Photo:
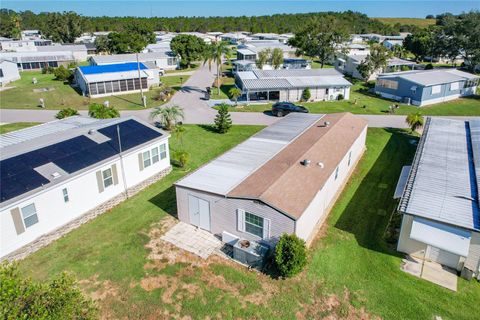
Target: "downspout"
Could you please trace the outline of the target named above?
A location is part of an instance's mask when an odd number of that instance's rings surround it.
[[[127,184],[124,167],[122,152],[122,147],[120,135],[120,129],[118,123],[117,125],[117,135],[119,147],[120,166],[121,170],[122,178],[124,186],[124,190],[126,199],[128,199],[129,198],[128,193],[128,189]]]

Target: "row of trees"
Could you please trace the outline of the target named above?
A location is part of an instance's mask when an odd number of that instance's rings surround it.
[[[283,63],[284,58],[283,57],[283,53],[282,49],[278,48],[274,48],[273,50],[269,48],[267,48],[257,53],[257,55],[256,66],[260,69],[262,69],[264,65],[268,64],[270,65],[275,69],[279,69],[280,67]]]
[[[462,14],[456,16],[448,14],[437,17],[437,24],[423,30],[419,30],[408,36],[404,41],[404,47],[414,55],[416,60],[432,60],[439,57],[445,57],[454,62],[458,56],[464,59],[466,66],[473,69],[476,65],[480,64],[480,11],[474,11]]]
[[[303,22],[315,17],[320,18],[330,17],[346,27],[350,33],[369,33],[394,34],[400,32],[417,30],[415,26],[398,24],[393,26],[385,24],[377,20],[368,18],[365,14],[349,11],[339,13],[333,12],[290,14],[281,14],[251,17],[244,16],[238,17],[180,17],[166,18],[154,17],[150,18],[130,17],[84,17],[73,12],[55,13],[42,13],[36,14],[31,11],[17,12],[3,8],[0,12],[0,32],[2,36],[19,37],[19,31],[23,29],[40,29],[46,35],[56,41],[67,42],[73,42],[74,38],[84,32],[107,31],[124,32],[132,25],[140,25],[144,28],[177,32],[195,31],[202,32],[215,31],[226,32],[242,30],[254,33],[263,32],[285,33],[290,32],[296,32],[303,29]]]

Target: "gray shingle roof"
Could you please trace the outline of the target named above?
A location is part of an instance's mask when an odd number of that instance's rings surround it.
[[[410,175],[398,211],[430,219],[473,230],[480,230],[478,179],[475,175],[475,171],[479,172],[478,160],[474,163],[472,148],[474,144],[478,154],[479,144],[474,142],[480,140],[478,127],[478,122],[473,122],[436,118],[428,118],[423,135],[419,144]],[[470,127],[472,123],[475,128],[472,132]]]

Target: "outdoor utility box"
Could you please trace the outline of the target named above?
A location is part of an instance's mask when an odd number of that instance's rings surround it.
[[[251,267],[259,269],[263,267],[264,262],[269,250],[269,247],[253,241],[243,240],[238,240],[233,246],[233,258],[238,261]]]

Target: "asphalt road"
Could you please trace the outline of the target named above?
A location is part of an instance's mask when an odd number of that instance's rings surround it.
[[[195,71],[178,92],[173,96],[171,100],[167,105],[179,105],[184,109],[185,117],[184,123],[195,124],[205,124],[212,123],[217,111],[209,107],[204,99],[205,89],[213,84],[215,70],[214,65],[210,71],[206,65]],[[58,110],[0,109],[0,123],[26,122],[45,122],[53,120]],[[276,122],[278,118],[263,113],[249,112],[231,112],[233,124],[266,125]],[[405,116],[397,115],[359,115],[367,119],[370,127],[381,127],[406,128]],[[145,121],[152,122],[150,118],[150,109],[143,110],[127,110],[121,111],[121,116],[135,116]],[[473,117],[449,117],[447,118],[467,119]],[[80,114],[87,115],[87,111],[80,111]]]

